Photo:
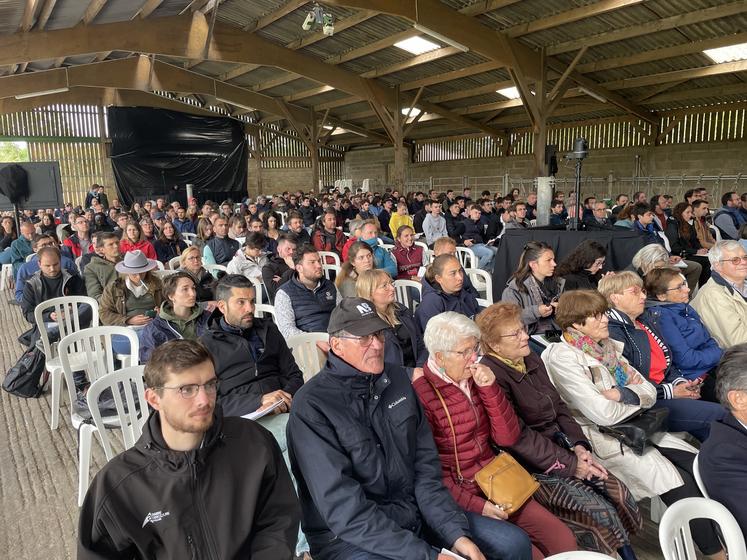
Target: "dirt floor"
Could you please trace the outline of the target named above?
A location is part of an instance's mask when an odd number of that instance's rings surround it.
[[[59,560],[75,558],[75,546],[78,518],[77,495],[78,468],[77,451],[77,435],[71,427],[67,398],[64,397],[59,429],[53,432],[49,426],[51,397],[48,389],[40,399],[21,399],[0,391],[0,521],[0,558],[19,560]],[[17,307],[9,305],[8,300],[12,293],[7,291],[0,294],[0,371],[4,372],[14,364],[22,349],[15,338],[29,327]],[[662,556],[658,545],[657,526],[647,520],[642,534],[636,536],[633,542],[639,560],[661,560]],[[91,478],[105,462],[103,452],[94,438]],[[648,520],[648,507],[645,503],[645,515]]]

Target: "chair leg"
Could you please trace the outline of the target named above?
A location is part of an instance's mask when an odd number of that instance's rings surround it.
[[[59,423],[59,419],[61,394],[63,379],[62,371],[58,369],[55,369],[50,372],[52,400],[51,407],[51,429],[54,430],[58,429]]]
[[[89,424],[82,424],[79,430],[79,473],[78,496],[78,507],[82,506],[89,484],[89,473],[90,467],[92,431],[96,428]]]

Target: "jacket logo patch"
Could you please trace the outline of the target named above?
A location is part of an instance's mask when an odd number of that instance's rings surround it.
[[[401,397],[390,404],[388,405],[388,409],[391,409],[403,402],[407,400],[407,396],[403,396]]]
[[[151,512],[147,514],[142,525],[142,529],[149,523],[155,523],[159,522],[170,515],[170,512],[166,511],[166,512],[159,511],[155,512]]]

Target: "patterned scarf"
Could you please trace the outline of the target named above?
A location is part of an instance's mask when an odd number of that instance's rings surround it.
[[[607,339],[598,344],[588,336],[570,326],[563,334],[564,340],[569,344],[602,363],[613,376],[618,387],[625,387],[629,378],[635,375],[635,371],[629,365],[618,359],[617,351],[612,343]]]
[[[506,365],[522,374],[527,374],[527,369],[523,358],[521,358],[517,361],[513,361],[503,357],[492,351],[491,350],[488,354]]]

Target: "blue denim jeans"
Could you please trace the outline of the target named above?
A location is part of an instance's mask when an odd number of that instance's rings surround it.
[[[291,470],[288,454],[288,449],[286,433],[286,426],[290,415],[284,412],[283,414],[269,415],[260,418],[257,422],[272,433],[279,446],[295,489],[296,483]],[[309,551],[309,546],[305,536],[299,527],[298,539],[296,547],[296,555],[300,556]]]
[[[482,244],[474,244],[469,247],[475,254],[478,260],[477,267],[490,273],[493,273],[493,262],[498,249],[495,247]]]
[[[727,413],[725,408],[721,404],[699,400],[694,400],[686,399],[672,399],[658,400],[653,408],[665,408],[669,410],[668,423],[668,432],[687,432],[702,442],[709,437],[711,421],[723,419]]]

